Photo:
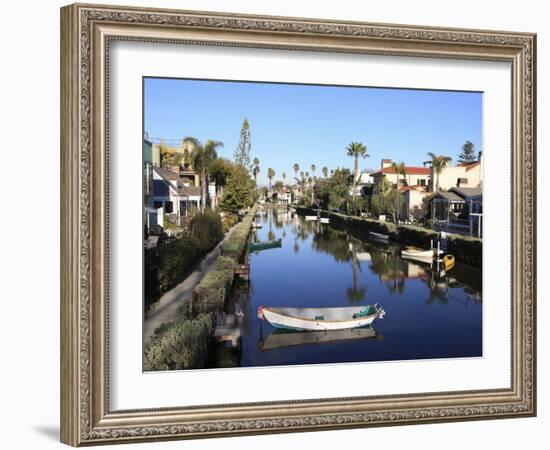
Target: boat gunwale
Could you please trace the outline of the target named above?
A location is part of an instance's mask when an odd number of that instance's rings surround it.
[[[267,310],[272,313],[277,314],[282,316],[311,322],[339,323],[344,322],[351,322],[360,321],[370,317],[377,316],[379,313],[379,309],[373,314],[356,318],[352,318],[343,320],[339,320],[311,319],[294,316],[274,311],[269,307],[262,307],[262,311]],[[326,308],[317,308],[320,309],[328,309]],[[313,309],[315,308],[310,308]]]

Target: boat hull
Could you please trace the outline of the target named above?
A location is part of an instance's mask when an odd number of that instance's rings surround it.
[[[389,241],[389,235],[386,235],[378,233],[373,232],[369,232],[369,236],[370,236],[373,238],[384,241]]]
[[[248,248],[250,253],[251,252],[282,247],[282,241],[283,240],[279,239],[275,241],[258,243],[250,242]]]
[[[364,309],[364,305],[359,307],[339,308],[324,309],[308,308],[262,308],[262,315],[273,327],[288,330],[317,331],[330,331],[366,327],[372,324],[374,320],[381,315],[382,310],[378,309],[375,313],[368,316],[353,318],[353,314],[358,313]],[[329,315],[323,319],[316,319],[316,317]],[[349,317],[349,319],[344,319],[344,317]]]

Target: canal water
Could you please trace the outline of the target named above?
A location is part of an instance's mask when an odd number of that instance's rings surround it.
[[[225,344],[216,357],[215,367],[284,365],[465,357],[482,357],[482,322],[481,269],[458,263],[446,273],[441,266],[403,259],[398,246],[385,244],[334,225],[310,221],[285,209],[265,208],[257,221],[263,227],[253,232],[252,241],[269,241],[281,238],[281,247],[250,253],[250,282],[236,287],[228,304],[227,313],[237,319],[241,337],[238,346]],[[258,306],[328,307],[365,305],[379,303],[386,312],[385,318],[376,320],[371,328],[338,332],[293,332],[277,330],[257,317]]]

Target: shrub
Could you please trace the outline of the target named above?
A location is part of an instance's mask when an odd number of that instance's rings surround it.
[[[191,237],[183,237],[159,248],[158,253],[159,266],[158,277],[158,285],[161,292],[165,292],[174,286],[183,279],[185,274],[193,268],[197,261],[202,255],[200,243],[195,239]]]
[[[238,216],[235,214],[227,213],[224,217],[222,221],[222,224],[223,232],[226,233],[238,222]]]
[[[202,213],[196,214],[192,219],[190,224],[191,236],[198,240],[203,251],[209,251],[222,239],[223,235],[222,223],[219,214],[211,210],[206,210]]]
[[[192,269],[198,260],[203,255],[198,240],[188,236],[177,240],[172,241],[154,249],[146,249],[144,256],[144,288],[148,306],[151,301],[174,286],[183,279],[186,273]]]
[[[400,225],[398,228],[399,240],[404,243],[413,244],[425,247],[429,247],[433,239],[436,246],[435,242],[438,238],[438,233],[432,230],[412,225]]]
[[[204,368],[207,364],[213,340],[214,320],[212,314],[206,314],[193,319],[184,319],[168,324],[164,324],[156,330],[150,342],[145,348],[144,357],[144,369],[148,371],[192,369]]]
[[[225,301],[233,283],[235,262],[232,258],[221,256],[216,260],[216,269],[207,273],[193,291],[193,308],[195,312],[199,313],[215,311],[221,311],[225,305]]]
[[[457,260],[461,261],[474,266],[481,267],[482,265],[482,240],[474,237],[467,237],[449,233],[447,241],[447,248],[448,252],[454,255]]]

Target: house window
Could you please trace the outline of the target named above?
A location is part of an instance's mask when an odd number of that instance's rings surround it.
[[[166,201],[165,204],[165,213],[169,214],[172,213],[173,213],[173,202],[171,201]]]
[[[426,186],[426,180],[424,179],[417,179],[417,185],[422,186]]]
[[[161,208],[162,206],[162,201],[154,201],[154,208],[157,209]]]

